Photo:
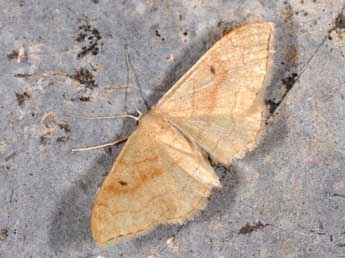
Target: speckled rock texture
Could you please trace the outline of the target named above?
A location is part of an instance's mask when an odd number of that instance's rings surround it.
[[[205,1],[201,0],[179,1],[134,0],[112,1],[108,0],[62,1],[17,0],[11,1],[0,0],[0,7],[0,204],[0,258],[7,258],[89,258],[142,257],[159,258],[178,257],[188,258],[267,257],[336,258],[345,257],[345,17],[343,11],[345,0],[296,0],[286,1],[264,0]],[[213,193],[205,210],[185,225],[161,226],[146,236],[105,247],[97,247],[92,240],[89,224],[91,210],[96,192],[123,145],[88,152],[70,153],[71,148],[110,142],[133,131],[136,123],[125,120],[85,120],[73,118],[70,114],[93,116],[134,113],[136,103],[141,111],[147,111],[173,84],[226,30],[252,21],[270,21],[276,24],[275,62],[267,98],[272,110],[266,134],[256,149],[229,167],[216,167],[223,187]],[[140,90],[137,99],[133,92],[113,89],[135,84]]]

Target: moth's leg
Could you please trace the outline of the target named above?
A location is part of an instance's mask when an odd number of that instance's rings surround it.
[[[66,116],[76,118],[92,120],[110,119],[123,118],[130,118],[135,120],[138,121],[141,115],[141,113],[140,112],[138,117],[131,115],[125,114],[121,115],[107,116],[94,116],[96,117],[90,116],[83,116],[75,115],[65,114]]]
[[[108,92],[119,91],[126,91],[130,92],[134,90],[132,89],[136,89],[133,85],[129,85],[125,86],[127,85],[119,86],[109,85],[105,85],[103,88],[104,90]]]
[[[137,122],[142,114],[140,112],[138,117],[131,115],[126,114],[122,115],[106,116],[100,116],[96,117],[84,116],[72,115],[64,114],[67,116],[77,118],[94,120],[107,119],[126,118],[134,119]],[[84,147],[72,149],[72,152],[82,151],[93,150],[106,147],[115,145],[124,141],[128,139],[129,136],[125,136],[113,142],[99,145],[87,147]]]
[[[126,137],[123,137],[113,142],[99,145],[87,147],[76,148],[71,150],[73,152],[83,151],[99,149],[102,148],[115,145],[125,141],[127,140],[129,136],[124,136]]]

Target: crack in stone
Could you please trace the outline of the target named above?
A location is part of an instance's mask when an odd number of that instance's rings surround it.
[[[321,48],[327,41],[330,34],[337,28],[337,24],[340,16],[341,16],[345,9],[345,7],[343,7],[337,16],[335,22],[334,26],[329,30],[327,34],[319,45],[311,56],[307,61],[306,63],[302,68],[302,70],[297,77],[295,81],[295,83],[297,83],[302,75],[303,75],[306,70],[311,62],[317,54]]]
[[[278,103],[273,103],[276,106],[272,115],[277,111],[277,109],[281,104],[284,100],[288,93],[300,79],[309,66],[312,61],[327,41],[330,35],[334,30],[340,26],[341,27],[343,26],[344,20],[339,18],[345,10],[345,6],[344,6],[339,13],[336,18],[334,22],[335,23],[333,27],[329,30],[327,34],[323,39],[321,43],[319,44],[314,52],[309,58],[305,64],[301,69],[301,72],[296,76],[294,76],[294,80],[293,82],[285,92]],[[337,24],[341,23],[340,24],[340,25]],[[271,104],[273,104],[272,103],[268,103]]]

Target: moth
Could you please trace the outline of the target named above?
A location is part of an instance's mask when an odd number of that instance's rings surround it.
[[[149,112],[140,116],[137,129],[131,134],[96,196],[91,218],[91,226],[93,237],[98,244],[104,244],[110,241],[139,236],[148,232],[161,224],[183,223],[204,208],[212,188],[221,186],[218,178],[207,157],[227,166],[235,159],[239,159],[256,146],[263,132],[268,111],[265,104],[264,95],[269,78],[272,57],[274,25],[268,22],[259,22],[245,25],[230,32],[213,45],[176,83],[158,102]]]

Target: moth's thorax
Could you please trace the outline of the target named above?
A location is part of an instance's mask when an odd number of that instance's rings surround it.
[[[147,127],[151,128],[149,130],[153,133],[160,133],[168,124],[162,116],[163,115],[159,114],[154,108],[148,112],[142,115],[141,116],[139,120],[139,127]]]

